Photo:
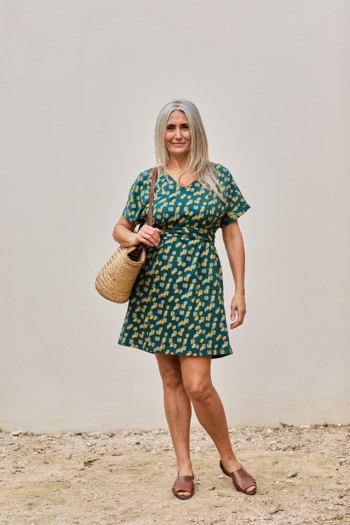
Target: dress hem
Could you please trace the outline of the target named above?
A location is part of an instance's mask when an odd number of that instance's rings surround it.
[[[182,355],[186,356],[184,352],[184,354],[179,354],[168,352],[160,352],[148,350],[144,348],[134,346],[130,346],[126,344],[120,343],[118,340],[118,344],[121,346],[129,348],[133,348],[141,350],[146,352],[150,354],[160,354],[177,356]],[[196,355],[188,356],[186,357],[203,357],[210,356],[213,358],[212,359],[224,357],[231,355],[233,355],[233,352],[229,353],[221,354],[208,354]]]

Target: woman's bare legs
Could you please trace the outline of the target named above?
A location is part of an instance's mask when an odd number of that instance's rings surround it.
[[[179,357],[166,354],[155,354],[157,359],[159,370],[163,381],[164,401],[165,412],[176,456],[179,476],[188,475],[193,474],[190,456],[190,425],[192,410],[191,403],[183,383]],[[179,491],[178,494],[183,497],[191,496],[188,491]]]
[[[226,418],[223,406],[219,396],[211,381],[211,356],[194,357],[180,356],[180,360],[182,377],[185,389],[193,405],[199,422],[213,440],[218,451],[225,469],[229,472],[239,469],[240,465],[233,451],[229,436]],[[256,489],[253,485],[245,490],[247,492],[252,492]]]

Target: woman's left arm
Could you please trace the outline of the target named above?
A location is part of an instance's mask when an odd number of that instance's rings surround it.
[[[243,323],[246,312],[244,280],[245,272],[245,255],[243,239],[238,223],[238,219],[222,228],[223,239],[228,256],[230,265],[235,283],[235,294],[231,303],[231,321],[235,319],[237,310],[237,320],[230,323],[230,329],[235,328]]]

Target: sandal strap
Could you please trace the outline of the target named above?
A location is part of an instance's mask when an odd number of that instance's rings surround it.
[[[193,476],[185,475],[184,476],[180,476],[176,479],[174,484],[172,488],[173,492],[176,493],[179,491],[185,491],[190,493],[193,494],[194,488]]]
[[[241,468],[230,473],[231,476],[236,489],[245,492],[246,489],[254,485],[256,488],[256,482],[254,478],[249,474],[247,472],[242,466]]]

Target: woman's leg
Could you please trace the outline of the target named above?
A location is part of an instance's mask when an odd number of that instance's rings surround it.
[[[165,412],[176,456],[178,472],[180,476],[193,474],[190,456],[190,425],[192,409],[190,400],[184,388],[179,357],[166,354],[155,354],[157,359],[159,370],[163,381],[164,401]],[[190,493],[186,491],[179,491],[178,494],[183,497],[190,496]]]
[[[199,422],[211,437],[220,455],[223,465],[229,473],[240,468],[240,465],[233,451],[229,436],[227,422],[223,406],[219,396],[211,381],[211,356],[194,357],[180,356],[181,371],[185,389],[192,403]],[[250,486],[246,492],[255,491],[255,486]]]

